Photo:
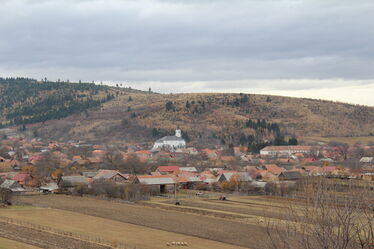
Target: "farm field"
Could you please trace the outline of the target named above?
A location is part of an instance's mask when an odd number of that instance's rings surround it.
[[[41,248],[30,245],[22,243],[16,241],[3,238],[0,237],[0,249],[39,249]]]
[[[245,197],[231,196],[225,201],[221,201],[216,198],[204,199],[180,199],[181,206],[175,206],[174,201],[157,198],[151,199],[153,200],[142,203],[146,206],[157,207],[162,209],[179,211],[178,210],[188,213],[193,213],[216,217],[225,218],[245,223],[258,225],[258,221],[264,217],[269,218],[278,218],[281,213],[286,210],[285,208],[286,200],[279,199],[278,203],[274,203],[275,197]]]
[[[242,247],[230,245],[210,240],[174,233],[159,230],[131,224],[90,216],[75,212],[46,208],[40,208],[36,209],[32,208],[30,209],[10,210],[0,211],[0,216],[24,221],[44,226],[52,227],[56,229],[90,236],[93,238],[98,237],[115,242],[127,244],[129,248],[158,249],[165,248],[167,242],[187,242],[190,248],[194,249],[217,248],[227,249],[232,248],[240,249]]]
[[[82,240],[81,239],[69,236],[64,236],[61,234],[52,233],[48,231],[47,232],[45,228],[41,228],[39,224],[34,224],[34,228],[32,228],[28,225],[25,224],[25,220],[19,220],[16,224],[13,219],[11,222],[7,220],[5,216],[0,217],[0,237],[3,241],[1,245],[7,249],[15,247],[20,246],[20,248],[47,248],[56,249],[60,248],[73,249],[110,249],[110,247],[104,245]],[[11,209],[10,212],[25,211],[25,209]],[[1,210],[5,212],[4,208]]]
[[[285,201],[271,197],[239,197],[229,196],[227,201],[220,201],[215,198],[192,198],[180,199],[181,205],[176,207],[170,199],[155,198],[150,201],[134,204],[120,203],[84,197],[78,197],[58,195],[42,195],[40,196],[20,196],[16,198],[17,202],[44,208],[23,209],[7,211],[0,211],[0,216],[25,219],[31,222],[38,222],[48,226],[57,226],[62,230],[70,230],[81,233],[88,227],[92,236],[99,235],[111,240],[127,241],[130,245],[136,245],[140,248],[162,248],[169,241],[180,239],[190,244],[189,248],[250,248],[255,249],[261,247],[259,238],[265,237],[265,228],[262,223],[264,218],[276,218],[276,214],[282,212],[285,206]],[[146,236],[148,240],[141,240]],[[70,222],[64,223],[67,219]]]

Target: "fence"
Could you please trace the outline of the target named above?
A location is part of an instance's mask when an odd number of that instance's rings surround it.
[[[130,246],[125,243],[106,239],[96,236],[60,230],[52,227],[36,224],[29,222],[12,218],[6,217],[0,217],[0,221],[9,224],[16,225],[40,231],[46,232],[52,234],[70,238],[99,245],[104,246],[115,249],[141,249],[134,246]]]

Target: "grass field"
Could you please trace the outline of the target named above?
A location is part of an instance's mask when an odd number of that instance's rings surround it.
[[[0,237],[0,249],[39,249],[41,248],[29,245],[12,240],[7,239],[3,238]]]
[[[227,196],[228,200],[220,202],[216,196],[209,198],[179,198],[181,206],[176,206],[171,199],[161,198],[154,198],[150,201],[141,202],[136,204],[120,203],[84,197],[78,197],[59,195],[41,196],[20,196],[15,199],[21,203],[33,205],[33,208],[23,208],[4,210],[0,210],[0,216],[26,220],[30,222],[52,227],[58,229],[87,234],[91,236],[101,236],[106,239],[129,243],[139,248],[152,249],[164,248],[166,242],[176,241],[187,242],[191,248],[201,249],[210,248],[250,248],[254,249],[261,248],[261,239],[265,236],[265,229],[264,220],[279,219],[279,215],[285,211],[288,204],[288,200],[281,198],[261,196]]]
[[[304,137],[302,140],[306,142],[322,142],[326,143],[333,142],[337,142],[346,143],[352,145],[358,143],[366,144],[373,143],[374,143],[374,136],[362,136],[360,137]]]

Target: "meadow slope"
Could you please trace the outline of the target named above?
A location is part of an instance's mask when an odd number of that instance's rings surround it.
[[[276,96],[256,95],[207,93],[201,94],[160,94],[140,92],[125,92],[109,102],[103,103],[102,108],[92,109],[86,113],[73,115],[60,120],[49,121],[40,127],[40,133],[47,137],[52,137],[57,139],[80,138],[103,141],[126,140],[150,142],[164,134],[172,134],[177,127],[188,133],[190,139],[196,143],[216,142],[231,135],[237,140],[242,133],[247,135],[256,133],[253,129],[248,128],[245,124],[247,120],[265,120],[270,123],[279,123],[283,135],[302,137],[307,136],[366,136],[374,134],[374,107],[361,106],[327,101]],[[155,135],[151,132],[155,129],[160,129],[160,133]]]

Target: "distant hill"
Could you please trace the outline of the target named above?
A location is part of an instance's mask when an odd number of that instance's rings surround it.
[[[44,122],[53,119],[60,119],[68,116],[74,113],[78,113],[86,111],[91,108],[100,106],[101,104],[114,98],[114,94],[107,86],[99,86],[94,84],[84,83],[51,82],[46,80],[41,82],[32,79],[24,78],[0,78],[0,101],[1,125],[2,127],[14,125],[33,124],[31,123]]]
[[[1,97],[0,102],[1,117],[3,125],[25,124],[29,133],[33,130],[37,130],[39,135],[46,138],[66,140],[71,139],[84,139],[94,141],[127,141],[150,142],[167,134],[172,134],[177,127],[181,128],[187,140],[197,144],[231,143],[245,145],[254,141],[258,142],[273,141],[280,136],[366,136],[374,134],[374,107],[369,107],[335,102],[300,98],[247,94],[206,93],[196,94],[161,94],[139,91],[126,88],[102,86],[85,83],[40,82],[24,79],[12,81],[1,79],[0,84]]]

